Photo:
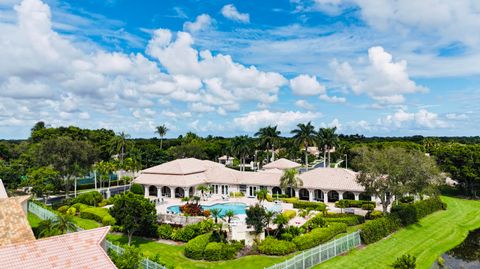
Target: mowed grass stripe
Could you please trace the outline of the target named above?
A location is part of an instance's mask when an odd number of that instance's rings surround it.
[[[448,210],[434,213],[422,219],[418,224],[412,225],[399,231],[391,236],[385,239],[370,245],[362,249],[354,250],[344,256],[340,256],[314,267],[317,268],[389,268],[389,265],[394,262],[396,258],[404,254],[410,254],[417,257],[417,264],[418,268],[430,268],[436,258],[445,252],[459,244],[465,239],[469,231],[480,227],[480,201],[473,201],[447,197],[441,197],[448,205]]]

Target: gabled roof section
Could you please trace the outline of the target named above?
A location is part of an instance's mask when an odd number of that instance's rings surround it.
[[[1,179],[0,180],[0,199],[7,198],[8,198],[8,196],[5,188]]]
[[[277,160],[267,164],[262,167],[265,169],[279,169],[283,170],[288,169],[298,168],[302,165],[284,158],[281,158]]]
[[[204,161],[193,158],[187,158],[183,159],[179,159],[152,167],[141,171],[144,174],[155,174],[176,175],[185,175],[204,172],[206,169]]]
[[[303,173],[298,176],[303,182],[303,188],[314,188],[324,190],[335,190],[344,191],[363,192],[364,188],[356,182],[357,173],[353,172],[353,171],[341,168],[316,168]]]
[[[35,238],[27,219],[26,215],[22,206],[22,204],[25,200],[29,198],[28,196],[23,196],[19,197],[15,197],[7,198],[0,199],[0,247],[11,244],[27,242],[35,240]]]
[[[110,228],[109,226],[56,236],[43,239],[37,240],[0,247],[0,260],[3,268],[16,269],[36,268],[41,269],[54,268],[77,269],[116,268],[101,245]]]

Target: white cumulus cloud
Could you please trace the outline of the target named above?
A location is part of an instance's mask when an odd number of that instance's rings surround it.
[[[240,13],[237,9],[233,4],[226,4],[221,10],[221,12],[224,17],[234,21],[245,23],[249,23],[250,21],[250,17],[248,13]]]
[[[185,22],[183,26],[184,31],[193,32],[195,32],[206,29],[212,25],[212,21],[211,17],[207,14],[202,14],[198,16],[197,16],[195,21],[193,22]]]
[[[295,126],[299,123],[304,123],[315,120],[321,117],[323,115],[318,112],[306,112],[294,111],[276,112],[264,109],[266,110],[252,111],[248,113],[238,117],[234,118],[233,122],[244,131],[255,131],[262,127],[269,125],[277,125],[279,129],[285,132],[288,132]]]

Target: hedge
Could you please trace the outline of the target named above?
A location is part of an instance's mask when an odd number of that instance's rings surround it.
[[[295,238],[292,241],[296,246],[298,250],[303,250],[311,248],[326,242],[328,241],[338,234],[346,232],[347,225],[343,223],[331,223],[328,227],[324,228],[315,228],[310,232]]]
[[[107,216],[111,216],[109,213],[108,209],[103,208],[99,208],[91,207],[92,208],[87,208],[80,212],[80,217],[86,219],[91,219],[101,223],[102,222],[104,217]]]
[[[174,230],[172,226],[168,224],[161,224],[157,229],[157,233],[160,238],[165,239],[170,239]]]
[[[60,207],[56,210],[63,214],[67,214],[66,213],[69,208],[69,206],[67,205],[65,205]]]
[[[237,247],[234,245],[229,244],[221,242],[210,242],[205,248],[203,258],[206,260],[210,261],[227,260],[235,258],[237,251]]]
[[[403,203],[396,205],[392,206],[391,213],[397,216],[400,220],[403,226],[406,226],[418,222],[422,218],[430,214],[439,210],[446,209],[446,204],[442,202],[439,198],[434,197],[424,200],[419,201],[412,204],[410,203]]]
[[[338,207],[342,203],[344,203],[344,206],[347,207],[362,208],[362,205],[367,204],[371,205],[376,206],[376,202],[372,201],[364,200],[354,200],[344,199],[335,202],[335,206]]]
[[[299,201],[299,199],[295,197],[290,197],[292,198],[280,198],[280,200],[286,203],[293,203]]]
[[[105,216],[102,219],[102,224],[105,226],[112,226],[116,224],[116,219],[109,214]]]
[[[230,192],[230,197],[234,197],[238,198],[240,197],[244,197],[244,193],[242,192]]]
[[[317,228],[325,227],[326,226],[326,222],[322,214],[317,214],[317,215],[305,222],[301,227],[302,227],[306,230],[309,231],[314,229]]]
[[[100,193],[96,191],[91,191],[89,192],[83,193],[78,195],[77,197],[73,199],[72,203],[80,203],[92,206],[95,206],[103,200],[103,195]]]
[[[192,259],[196,259],[198,260],[203,259],[203,255],[205,247],[209,244],[212,233],[208,233],[206,234],[200,235],[189,241],[185,244],[185,247],[184,252],[185,256]]]
[[[297,201],[293,203],[293,208],[301,209],[305,209],[309,208],[310,209],[319,211],[323,211],[326,209],[326,205],[324,203],[320,202],[299,201],[298,201]]]
[[[349,226],[353,226],[364,223],[365,222],[365,218],[364,217],[359,215],[345,214],[327,214],[325,217],[325,221],[328,223],[344,223],[348,225]]]
[[[133,193],[141,195],[144,195],[144,187],[142,185],[135,183],[131,185],[130,190]]]
[[[75,216],[76,214],[76,208],[72,207],[70,207],[66,212],[67,215],[71,216]]]
[[[290,220],[294,218],[296,215],[296,211],[294,210],[286,210],[283,212],[281,213]]]
[[[76,203],[71,206],[76,209],[77,212],[81,212],[88,208],[90,208],[92,207],[81,203]]]
[[[283,240],[279,240],[272,237],[267,237],[266,239],[261,242],[258,246],[258,250],[263,254],[270,255],[279,255],[279,256],[288,254],[294,252],[296,249],[296,245],[292,242],[287,241]]]
[[[205,220],[197,223],[185,226],[182,228],[175,230],[171,233],[171,235],[170,239],[177,241],[187,242],[192,239],[199,235],[207,233],[212,231],[213,229],[213,220],[209,219],[210,220]]]
[[[400,220],[395,216],[388,216],[369,221],[365,223],[362,227],[360,234],[362,241],[366,244],[374,243],[387,236],[400,228]]]

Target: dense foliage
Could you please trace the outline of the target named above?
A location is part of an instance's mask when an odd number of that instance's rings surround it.
[[[326,209],[326,205],[324,203],[320,202],[299,201],[298,201],[294,201],[296,202],[293,202],[293,208],[302,209],[309,209],[319,211],[323,211]]]
[[[296,245],[292,242],[284,240],[279,240],[272,237],[268,237],[264,239],[266,240],[261,241],[259,245],[258,244],[258,249],[260,253],[268,255],[285,255],[294,252],[296,249]]]
[[[400,220],[396,217],[392,217],[388,216],[386,217],[378,218],[367,222],[363,225],[360,234],[362,241],[366,244],[373,243],[385,237],[394,232],[400,228]]]
[[[346,232],[347,225],[342,223],[333,223],[328,225],[328,227],[322,228],[316,228],[311,231],[310,232],[294,238],[292,241],[296,246],[298,250],[303,250],[311,248],[326,242],[333,238],[335,235]]]
[[[211,261],[226,260],[235,258],[238,251],[239,251],[244,247],[244,243],[236,241],[227,242],[224,237],[215,236],[215,232],[200,235],[190,240],[185,246],[184,253],[186,257],[197,260],[202,259]]]

